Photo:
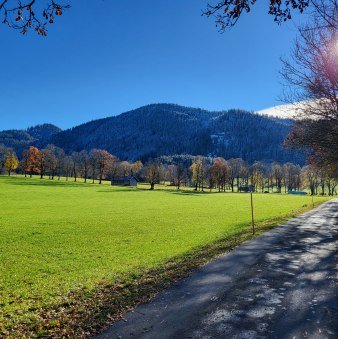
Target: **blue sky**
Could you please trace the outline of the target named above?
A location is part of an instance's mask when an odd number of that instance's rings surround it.
[[[42,38],[31,31],[27,37],[0,25],[1,56],[0,95],[0,130],[12,128],[24,128],[40,123],[51,122],[65,129],[86,121],[117,114],[150,103],[169,102],[215,110],[234,108],[257,110],[280,104],[278,99],[282,93],[281,79],[278,74],[281,56],[287,56],[296,34],[293,22],[278,27],[266,13],[265,1],[259,3],[251,14],[241,18],[236,27],[223,34],[218,33],[212,20],[201,16],[201,11],[207,2],[202,0],[85,0],[72,2],[72,7],[50,27],[47,38]]]

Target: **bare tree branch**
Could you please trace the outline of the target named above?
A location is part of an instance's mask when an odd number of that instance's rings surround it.
[[[3,0],[0,4],[0,14],[2,22],[12,28],[18,30],[23,34],[25,34],[31,29],[35,30],[36,33],[45,37],[47,33],[47,24],[53,24],[56,16],[62,15],[64,10],[69,8],[70,4],[64,4],[51,0],[28,0],[24,2],[20,0]]]
[[[208,17],[213,17],[215,20],[216,27],[218,27],[220,32],[224,32],[228,28],[234,26],[243,13],[249,13],[257,0],[223,0],[213,4],[208,4],[206,9],[202,14]],[[268,6],[267,12],[274,17],[274,21],[279,24],[292,18],[292,11],[299,11],[301,14],[309,5],[311,0],[270,0],[266,2]]]
[[[338,177],[338,33],[337,12],[338,6],[338,0],[326,0],[324,5],[323,0],[313,0],[314,8],[318,9],[313,15],[313,22],[299,28],[299,36],[296,41],[289,60],[283,60],[283,69],[281,73],[286,82],[287,86],[291,87],[291,94],[288,99],[295,102],[295,111],[298,119],[287,140],[286,144],[292,147],[305,150],[308,154],[310,160],[320,166],[328,166],[333,173]]]

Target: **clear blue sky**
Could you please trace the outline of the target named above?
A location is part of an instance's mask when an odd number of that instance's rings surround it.
[[[266,1],[259,1],[254,12],[240,19],[237,26],[224,34],[219,34],[215,28],[213,21],[201,16],[201,10],[207,2],[202,0],[101,0],[74,1],[71,8],[50,27],[47,38],[42,38],[31,32],[27,37],[0,25],[1,57],[0,94],[0,130],[12,128],[24,128],[40,123],[51,122],[65,129],[86,121],[117,114],[150,103],[169,102],[215,110],[234,108],[257,110],[279,104],[278,99],[282,92],[278,71],[281,67],[279,58],[288,54],[296,34],[293,23],[277,26],[266,12]]]

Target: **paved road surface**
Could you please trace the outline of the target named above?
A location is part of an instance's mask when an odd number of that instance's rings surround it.
[[[114,324],[99,338],[246,338],[338,338],[338,200],[335,199],[278,227],[263,235],[236,248],[233,252],[221,256],[199,269],[190,277],[158,295],[152,302],[140,306],[125,316],[125,320]]]

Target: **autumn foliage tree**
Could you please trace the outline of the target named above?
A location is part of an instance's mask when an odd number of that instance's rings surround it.
[[[99,175],[99,184],[101,184],[104,177],[109,171],[111,167],[112,162],[114,161],[114,157],[108,151],[99,149],[94,149],[92,152],[92,158],[94,159],[97,166],[98,171]]]
[[[257,161],[251,166],[250,171],[250,180],[256,192],[259,189],[262,193],[264,190],[265,184],[266,166],[264,163]]]
[[[132,164],[131,167],[131,175],[133,175],[134,176],[139,174],[143,167],[143,163],[139,160],[138,160]]]
[[[150,160],[145,167],[145,176],[150,185],[150,190],[154,190],[156,184],[160,183],[161,175],[161,165],[159,162]]]
[[[195,187],[195,190],[201,189],[203,192],[203,188],[205,176],[205,171],[204,162],[202,157],[197,157],[190,167],[190,170],[192,174],[192,181]]]
[[[17,157],[14,151],[10,149],[8,149],[6,155],[4,165],[10,177],[11,173],[12,172],[18,167],[19,162]]]
[[[226,185],[226,183],[229,183],[230,173],[230,168],[225,159],[219,157],[214,160],[211,171],[211,175],[217,187],[219,192],[222,190],[225,191]]]
[[[24,151],[23,153],[22,166],[25,172],[25,176],[27,172],[32,178],[33,173],[38,173],[39,171],[39,150],[35,147],[30,145],[29,149]]]

